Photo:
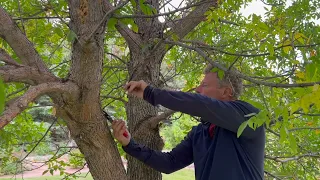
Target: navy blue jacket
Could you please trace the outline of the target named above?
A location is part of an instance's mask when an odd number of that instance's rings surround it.
[[[193,163],[195,167],[195,174],[196,180],[263,180],[264,168],[265,131],[263,125],[255,130],[248,127],[244,130],[241,136],[237,139],[237,131],[242,122],[249,119],[244,115],[252,113],[257,113],[260,111],[248,103],[239,100],[233,101],[221,101],[198,94],[163,90],[148,86],[144,92],[144,99],[153,105],[161,105],[167,108],[195,116],[201,117],[203,122],[193,128],[187,135],[184,140],[169,152],[156,151],[137,143],[132,138],[129,144],[123,148],[126,153],[138,159],[158,171],[168,174],[181,169]],[[209,137],[208,129],[211,123],[216,125],[213,139]]]

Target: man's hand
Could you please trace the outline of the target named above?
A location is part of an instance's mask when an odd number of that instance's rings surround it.
[[[113,135],[119,142],[120,144],[121,142],[122,146],[127,146],[129,144],[131,137],[131,136],[127,129],[125,122],[122,120],[114,120],[112,123]],[[125,132],[126,132],[128,136],[124,136]]]
[[[127,83],[124,87],[124,88],[128,93],[140,98],[143,98],[143,94],[145,89],[148,85],[147,83],[142,80],[138,81],[131,81]]]

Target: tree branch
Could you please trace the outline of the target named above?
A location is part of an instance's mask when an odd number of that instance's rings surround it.
[[[114,57],[123,63],[123,64],[127,65],[126,61],[122,59],[118,56],[115,54],[108,52],[105,53]]]
[[[43,17],[13,17],[12,19],[16,21],[17,20],[31,20],[46,19],[60,19],[60,20],[63,18],[58,16],[45,16]],[[64,18],[71,18],[69,17],[63,17]]]
[[[208,3],[208,1],[204,2],[200,2],[193,4],[180,8],[178,8],[169,12],[161,13],[150,15],[139,14],[138,16],[137,14],[131,15],[113,15],[112,17],[116,18],[117,19],[134,18],[157,18],[155,17],[170,15],[177,12],[191,8],[197,6],[201,5],[205,3]],[[181,18],[180,20],[182,20]]]
[[[205,19],[204,13],[210,8],[212,7],[216,7],[217,5],[217,1],[213,0],[202,0],[201,2],[202,4],[198,6],[191,12],[185,17],[180,20],[173,26],[172,31],[169,31],[169,34],[174,34],[178,35],[179,38],[183,38],[186,35],[192,30],[202,21]]]
[[[160,122],[164,120],[175,113],[177,111],[170,110],[168,110],[166,111],[161,114],[157,116],[153,117],[150,118],[149,121],[151,125],[151,128],[156,128],[159,123]]]
[[[150,122],[152,128],[156,128],[159,122],[163,121],[164,120],[175,113],[177,111],[174,111],[169,109],[165,111],[161,114],[157,116],[149,118],[149,122]],[[194,90],[196,88],[192,88],[188,90],[185,92],[190,92]]]
[[[320,127],[300,127],[296,128],[293,128],[287,131],[292,131],[305,130],[307,129],[312,130],[316,130],[320,129]]]
[[[265,155],[265,158],[268,159],[273,160],[277,162],[285,163],[291,161],[300,159],[306,157],[320,158],[320,153],[308,153],[310,154],[305,154],[297,156],[289,157],[274,157],[267,155]]]
[[[306,113],[296,112],[293,114],[299,114],[305,116],[320,116],[320,114],[314,114]]]
[[[278,180],[280,180],[282,179],[278,177],[267,171],[264,171],[266,174]]]
[[[22,12],[20,2],[20,0],[18,0],[18,9],[20,17],[22,17]],[[21,24],[23,31],[24,34],[26,34],[24,23],[23,19],[22,21],[21,19]]]
[[[197,45],[197,48],[202,49],[207,49],[219,52],[225,54],[233,56],[251,57],[257,57],[270,55],[270,53],[269,52],[258,54],[254,54],[234,53],[228,52],[220,48],[215,47],[207,45],[206,43],[200,41],[182,40],[182,42],[192,43],[193,44]],[[317,43],[318,44],[300,45],[291,45],[293,44],[278,46],[279,47],[274,47],[274,50],[278,50],[282,48],[290,46],[294,48],[301,47],[312,47],[320,45]],[[252,50],[246,50],[246,52],[256,51],[251,49]]]
[[[126,41],[130,47],[131,50],[138,49],[139,51],[143,43],[141,37],[137,34],[136,34],[130,29],[122,23],[118,21],[116,25],[115,26],[116,28]]]
[[[263,81],[258,80],[250,77],[238,71],[236,72],[235,72],[239,77],[255,84],[257,84],[271,87],[284,88],[303,87],[305,87],[312,86],[316,84],[320,84],[320,81],[316,82],[305,83],[287,84],[276,83]],[[225,67],[214,61],[209,57],[208,57],[206,53],[200,49],[196,47],[186,45],[186,44],[180,42],[172,41],[165,40],[165,43],[176,45],[189,49],[196,51],[199,55],[200,55],[207,61],[214,66],[221,70],[226,71],[229,69]]]
[[[1,129],[9,123],[20,113],[25,109],[26,109],[29,103],[32,102],[38,97],[45,94],[54,92],[57,93],[66,93],[70,94],[73,98],[77,98],[79,93],[78,92],[78,86],[75,84],[71,82],[64,83],[56,82],[52,82],[50,83],[45,83],[35,86],[30,87],[28,91],[23,95],[14,100],[12,103],[7,104],[6,108],[2,115],[0,117],[0,129]]]
[[[106,21],[107,21],[107,17],[108,18],[117,10],[121,8],[126,5],[129,1],[130,0],[125,0],[124,2],[120,4],[116,7],[110,9],[104,16],[101,20],[95,27],[91,33],[85,41],[88,41],[101,25]],[[111,7],[110,5],[109,7]]]
[[[18,63],[13,59],[12,59],[10,55],[6,53],[6,51],[4,49],[0,48],[0,61],[2,61],[6,63],[7,64],[17,66],[22,66]]]
[[[115,26],[118,31],[126,41],[130,47],[131,48],[136,49],[140,49],[140,48],[142,44],[142,40],[139,35],[134,33],[132,30],[122,23],[118,21],[117,22]],[[112,10],[116,8],[109,2],[107,2],[106,5],[108,8],[108,9]]]
[[[275,3],[268,3],[263,0],[261,0],[262,3],[266,5],[273,6],[280,6],[285,5],[285,2]]]
[[[22,62],[22,64],[37,68],[40,72],[49,72],[47,68],[32,44],[21,31],[11,18],[5,11],[1,6],[0,9],[0,36],[10,45],[17,55]]]
[[[4,80],[4,82],[21,82],[26,83],[32,85],[48,82],[58,81],[59,79],[52,74],[48,72],[43,72],[41,75],[40,73],[36,68],[20,65],[19,66],[19,67],[7,65],[3,66],[0,66],[0,75]]]
[[[109,98],[120,101],[126,104],[127,102],[127,101],[120,97],[116,97],[109,95],[100,96],[103,98]]]
[[[22,163],[35,149],[45,137],[46,137],[50,130],[57,120],[57,117],[51,124],[45,133],[36,144],[19,162]]]

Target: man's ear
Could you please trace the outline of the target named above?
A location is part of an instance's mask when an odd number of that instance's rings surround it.
[[[223,97],[226,98],[232,98],[233,96],[233,91],[231,87],[226,87],[224,88]]]

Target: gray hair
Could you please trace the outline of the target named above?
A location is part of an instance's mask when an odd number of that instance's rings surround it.
[[[226,70],[223,77],[221,80],[218,76],[220,88],[221,87],[230,86],[232,89],[232,97],[236,99],[239,99],[240,95],[241,95],[243,90],[243,86],[242,79],[238,76],[236,72],[238,70],[234,67],[230,68],[232,69],[229,68],[227,72]],[[206,74],[210,72],[216,67],[212,66],[214,65],[208,64],[204,71],[204,74]]]

